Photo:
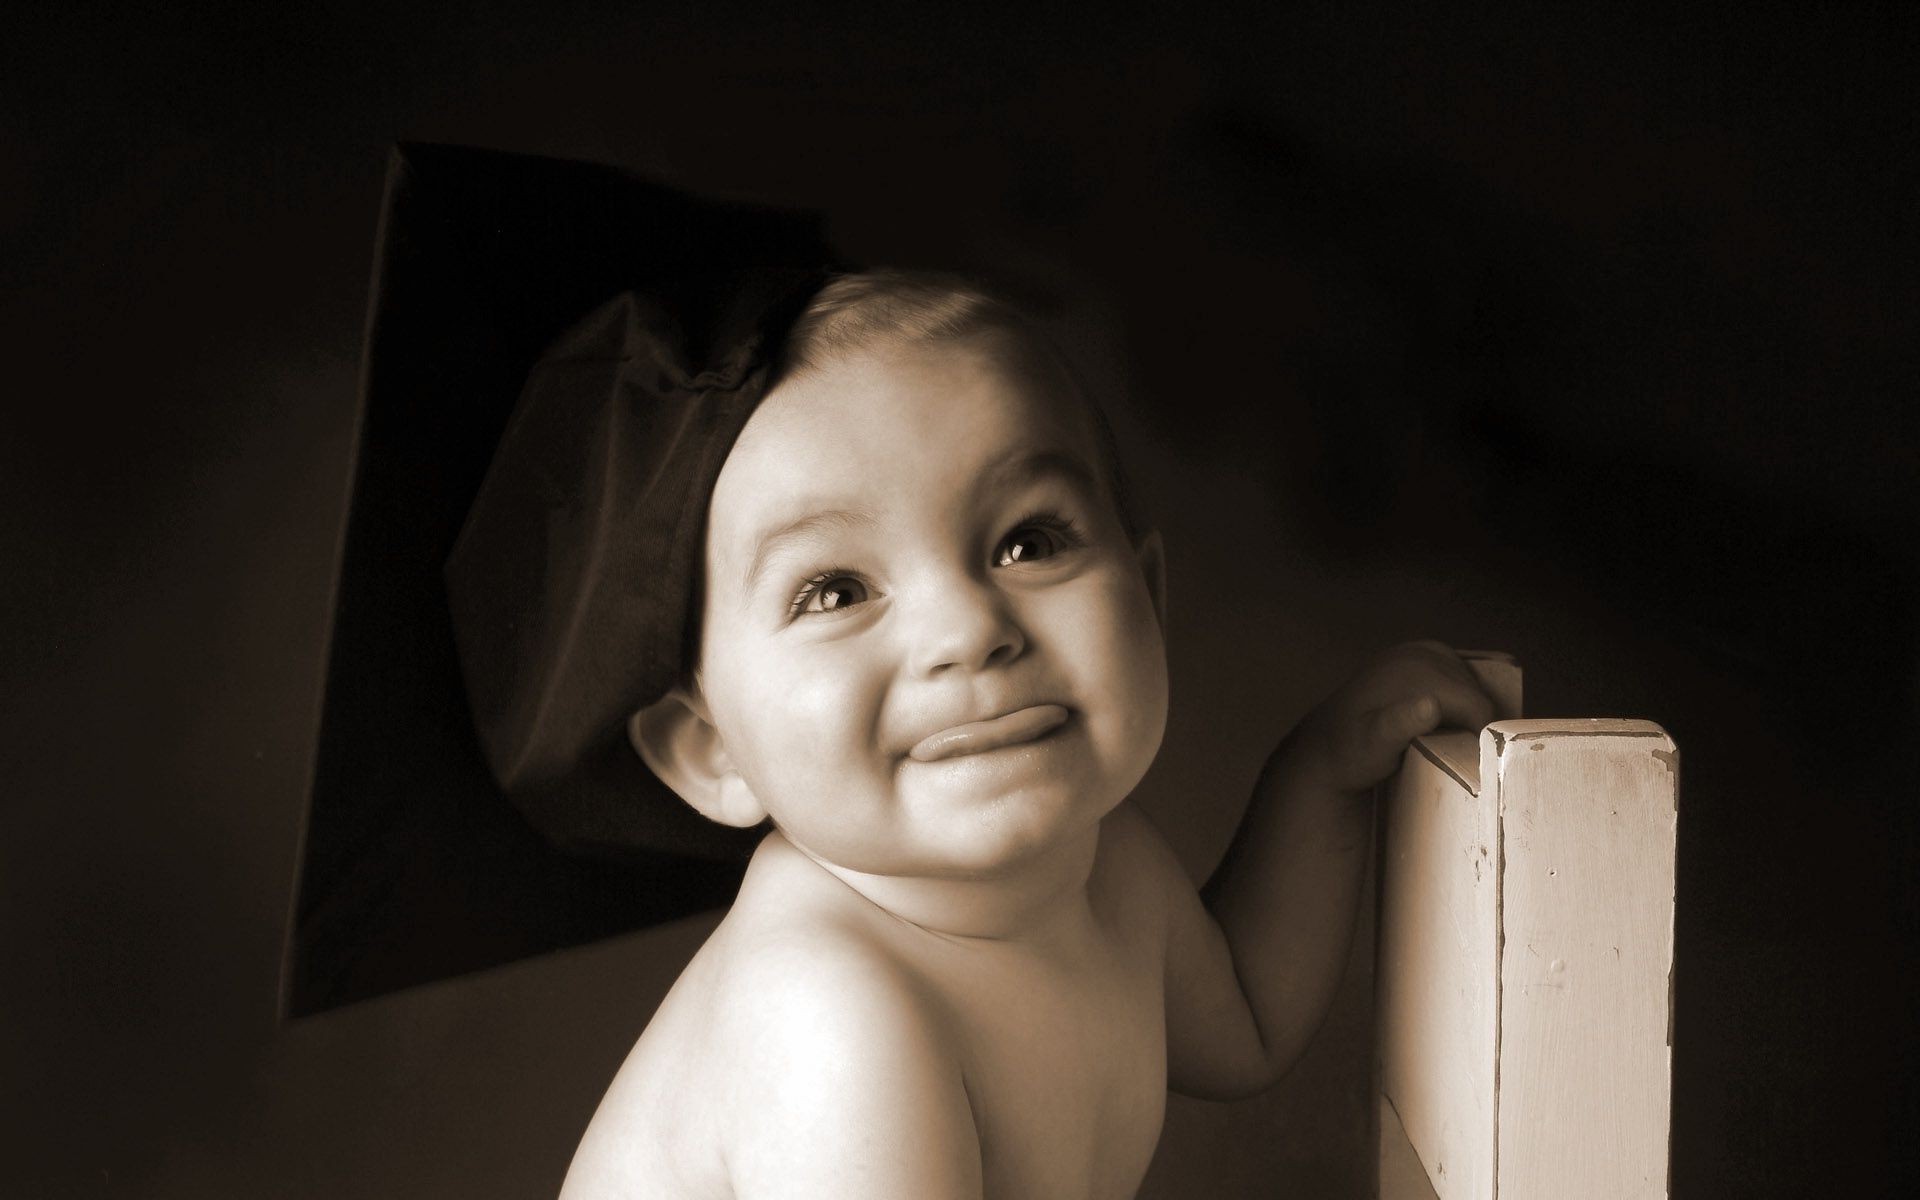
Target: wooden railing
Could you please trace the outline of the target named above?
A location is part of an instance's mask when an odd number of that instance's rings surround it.
[[[1503,719],[1478,732],[1442,732],[1414,743],[1382,810],[1377,981],[1379,1193],[1383,1200],[1613,1200],[1668,1196],[1674,889],[1678,764],[1674,743],[1660,727],[1647,721],[1608,719]],[[1496,657],[1475,665],[1509,714],[1518,710],[1518,669]]]

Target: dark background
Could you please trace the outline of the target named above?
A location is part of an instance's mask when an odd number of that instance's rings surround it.
[[[1920,1120],[1912,1021],[1916,559],[1913,27],[1891,11],[1746,5],[1682,16],[1647,6],[1574,13],[1501,3],[1442,18],[1398,3],[1193,7],[1173,17],[671,5],[307,7],[298,15],[71,8],[11,18],[0,56],[0,313],[8,363],[0,422],[0,1172],[17,1195],[550,1195],[603,1084],[701,930],[687,924],[282,1025],[277,993],[356,423],[355,375],[386,145],[406,137],[619,162],[705,192],[819,209],[856,258],[995,260],[1101,300],[1080,327],[1088,345],[1122,348],[1115,423],[1172,549],[1175,714],[1144,799],[1197,874],[1218,856],[1264,747],[1372,647],[1414,635],[1513,650],[1527,667],[1530,712],[1655,718],[1683,748],[1672,1180],[1677,1196],[1891,1193]],[[1176,1103],[1149,1194],[1341,1194],[1357,1184],[1364,1013],[1346,1008],[1276,1099],[1224,1109]]]

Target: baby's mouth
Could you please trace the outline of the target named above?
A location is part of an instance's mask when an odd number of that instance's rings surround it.
[[[1066,722],[1070,714],[1066,708],[1057,704],[1039,704],[1016,710],[1000,716],[947,728],[929,736],[911,748],[908,755],[917,761],[930,762],[983,752],[1037,740]]]

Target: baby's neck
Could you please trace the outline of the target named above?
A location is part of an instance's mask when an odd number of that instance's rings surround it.
[[[874,906],[901,921],[946,939],[1004,942],[1044,942],[1081,932],[1090,914],[1086,889],[1098,849],[1099,829],[1097,825],[1006,872],[983,878],[951,878],[866,874],[828,862],[794,847]]]

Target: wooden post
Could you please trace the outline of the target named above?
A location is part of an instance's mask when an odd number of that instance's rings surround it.
[[[1677,755],[1660,727],[1640,720],[1499,720],[1480,733],[1446,732],[1416,741],[1383,809],[1377,981],[1380,1106],[1380,1194],[1383,1200],[1506,1200],[1659,1197],[1667,1196]]]

